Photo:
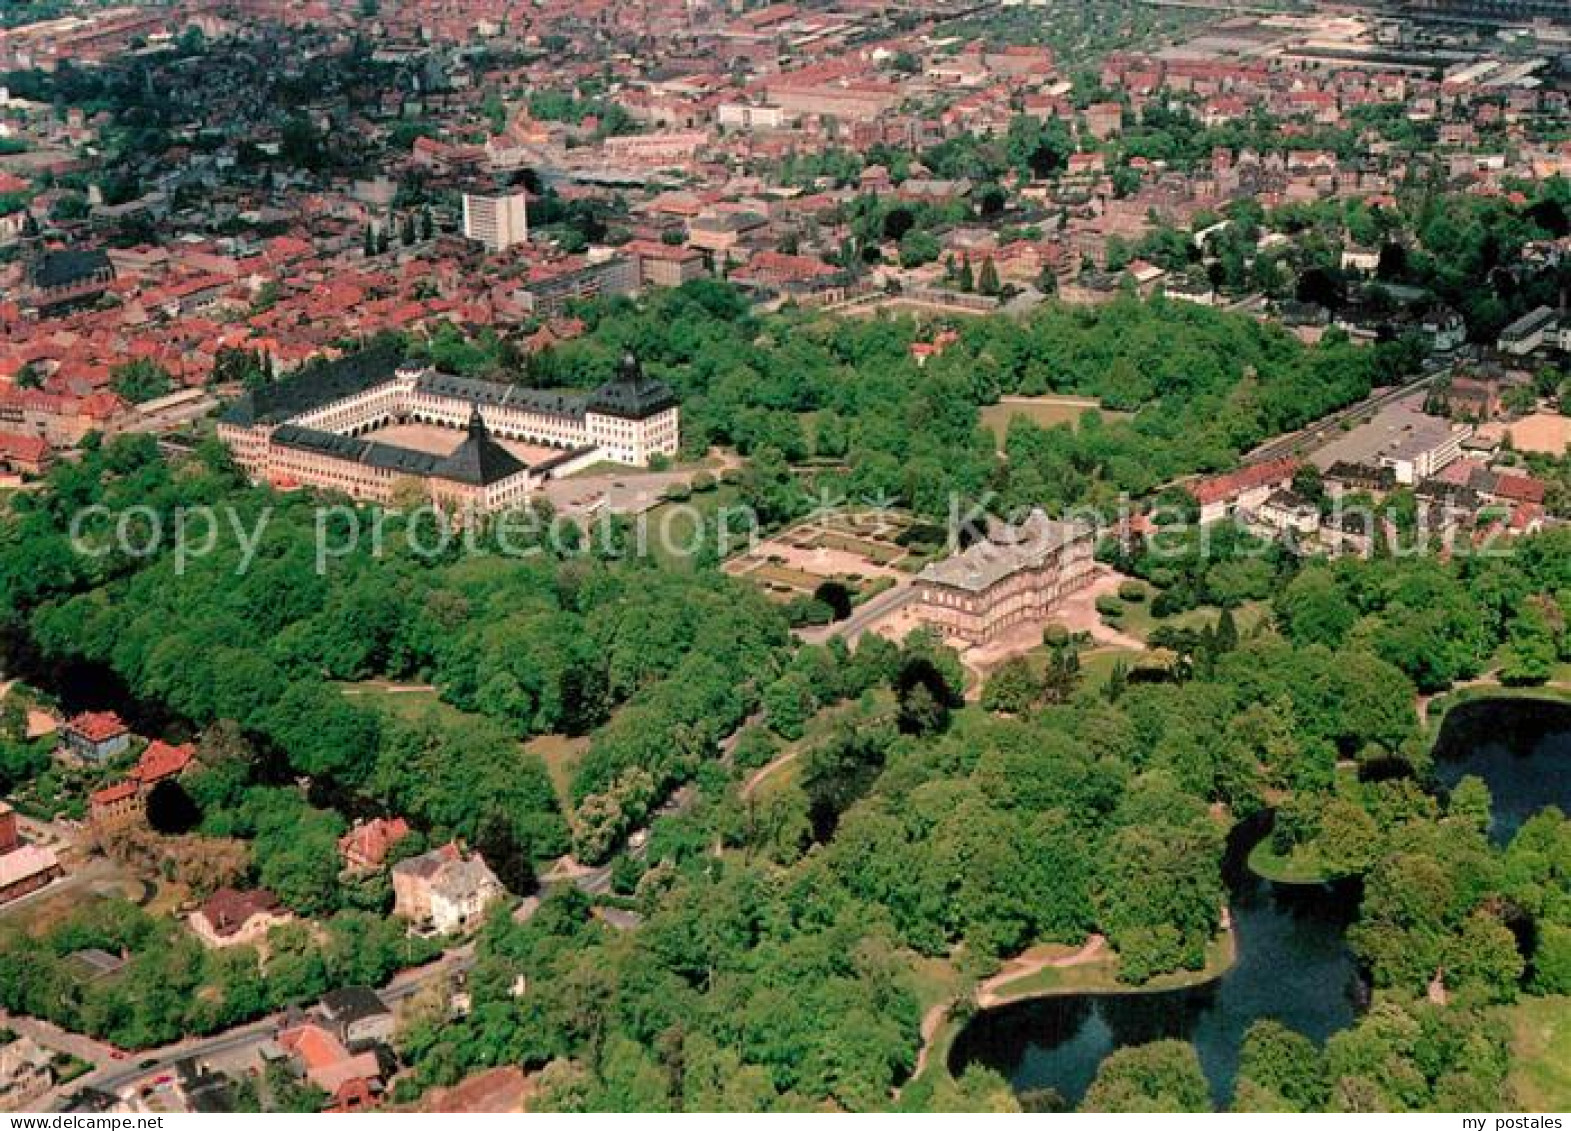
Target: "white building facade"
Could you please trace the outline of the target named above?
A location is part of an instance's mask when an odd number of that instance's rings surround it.
[[[485,194],[467,192],[463,194],[463,232],[465,237],[481,244],[493,251],[501,251],[526,241],[528,237],[526,194],[521,190]]]

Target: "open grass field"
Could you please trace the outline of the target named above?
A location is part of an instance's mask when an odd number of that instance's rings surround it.
[[[1089,410],[1097,410],[1107,419],[1127,419],[1129,414],[1103,409],[1095,398],[1068,396],[1044,396],[1040,397],[1004,397],[999,403],[981,408],[982,425],[992,431],[1000,445],[1004,443],[1010,421],[1017,416],[1023,417],[1044,428],[1050,428],[1063,424],[1077,429],[1082,415]]]
[[[1138,986],[1131,986],[1118,980],[1119,958],[1109,949],[1095,960],[1068,967],[1046,967],[997,987],[998,1005],[1033,997],[1075,993],[1147,993],[1200,985],[1218,978],[1230,968],[1236,959],[1235,936],[1230,930],[1219,934],[1206,946],[1204,967],[1194,971],[1183,970],[1158,976]]]
[[[48,892],[11,907],[3,920],[7,927],[17,927],[32,934],[44,935],[87,905],[101,902],[103,897],[86,886]]]
[[[1136,665],[1142,653],[1131,650],[1107,647],[1094,649],[1080,654],[1082,679],[1085,686],[1093,688],[1105,687],[1120,659],[1131,669]],[[1046,651],[1038,651],[1032,655],[1040,659],[1041,665],[1045,667]]]
[[[443,721],[459,723],[468,717],[466,713],[442,701],[434,687],[419,685],[403,685],[374,680],[357,683],[339,684],[342,694],[358,703],[390,716],[406,721],[416,721],[434,714]]]
[[[1251,870],[1268,881],[1286,884],[1315,884],[1323,882],[1325,878],[1319,863],[1311,852],[1296,851],[1287,856],[1283,856],[1274,851],[1269,837],[1260,841],[1250,853],[1248,863]]]
[[[739,493],[733,485],[721,483],[712,491],[695,493],[685,502],[662,502],[638,518],[638,529],[645,542],[643,549],[663,566],[670,568],[687,568],[691,566],[699,549],[707,543],[715,545],[722,553],[730,548],[745,546],[751,525],[741,513],[728,515],[728,531],[720,532],[718,516],[722,510],[739,509]]]
[[[1571,997],[1525,998],[1501,1011],[1512,1026],[1512,1067],[1509,1080],[1525,1110],[1541,1112],[1560,1112],[1571,1110]]]
[[[571,806],[571,785],[579,765],[590,744],[589,738],[585,736],[542,735],[529,740],[524,745],[524,751],[540,756],[544,762],[559,800],[565,808]]]
[[[1158,626],[1197,630],[1209,625],[1214,625],[1221,611],[1218,607],[1206,606],[1165,618],[1158,618],[1152,614],[1150,596],[1143,602],[1125,602],[1125,611],[1116,624],[1122,631],[1145,641]],[[1245,602],[1234,610],[1234,619],[1241,635],[1247,635],[1268,618],[1270,611],[1267,602]]]

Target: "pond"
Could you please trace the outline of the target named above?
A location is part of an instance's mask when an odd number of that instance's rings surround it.
[[[1070,1107],[1078,1105],[1103,1059],[1116,1048],[1173,1037],[1193,1043],[1217,1104],[1230,1102],[1243,1035],[1256,1020],[1270,1017],[1320,1042],[1354,1022],[1366,992],[1343,936],[1357,913],[1358,885],[1282,885],[1259,879],[1244,865],[1249,850],[1268,830],[1269,818],[1241,823],[1230,838],[1225,870],[1238,949],[1237,963],[1219,979],[1202,987],[1147,993],[1059,995],[1017,1003],[978,1013],[957,1036],[949,1061],[955,1073],[976,1061],[1002,1072],[1018,1092],[1051,1091]],[[1469,772],[1484,779],[1493,794],[1495,821],[1490,834],[1501,844],[1537,809],[1554,804],[1571,812],[1571,706],[1527,699],[1493,699],[1460,705],[1449,715],[1436,746],[1438,785],[1447,789]]]
[[[1551,804],[1571,813],[1571,703],[1515,698],[1490,698],[1461,703],[1450,712],[1435,747],[1435,777],[1442,788],[1451,789],[1465,774],[1480,777],[1489,788],[1493,799],[1490,836],[1498,845],[1508,842],[1531,815]]]

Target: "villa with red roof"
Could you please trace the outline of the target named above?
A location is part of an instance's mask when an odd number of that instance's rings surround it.
[[[61,727],[62,748],[67,755],[87,762],[102,763],[122,753],[129,747],[131,735],[129,727],[112,711],[83,713],[70,720]]]
[[[195,748],[193,744],[172,745],[155,739],[140,756],[134,775],[145,786],[149,787],[163,780],[177,776],[184,771],[195,756]]]
[[[140,821],[145,813],[148,794],[157,783],[178,777],[195,757],[195,746],[188,744],[174,746],[155,739],[141,755],[135,768],[122,780],[92,793],[89,798],[89,820],[94,829],[101,833]]]
[[[411,828],[402,817],[389,819],[379,818],[357,825],[338,841],[338,847],[346,872],[366,872],[380,869],[385,863],[392,848],[409,834]]]
[[[326,1093],[328,1100],[323,1110],[330,1113],[344,1113],[374,1106],[382,1089],[381,1067],[374,1051],[351,1053],[331,1031],[311,1020],[279,1033],[278,1045],[294,1057],[303,1076],[312,1084]]]

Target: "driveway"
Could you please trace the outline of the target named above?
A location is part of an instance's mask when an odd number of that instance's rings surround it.
[[[1105,566],[1098,566],[1096,575],[1090,584],[1073,594],[1062,603],[1052,619],[1062,623],[1072,633],[1087,633],[1100,645],[1136,651],[1145,651],[1148,645],[1142,640],[1105,624],[1096,609],[1096,599],[1105,594],[1116,594],[1120,585],[1129,578]]]

